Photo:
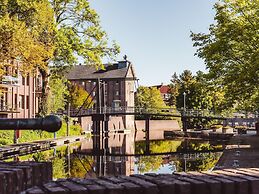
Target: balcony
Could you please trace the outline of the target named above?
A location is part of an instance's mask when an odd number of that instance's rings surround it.
[[[9,76],[2,76],[2,78],[0,78],[0,86],[2,87],[15,86],[19,86],[19,79],[17,77]]]
[[[6,105],[0,104],[0,114],[3,113],[19,113],[20,112],[18,108],[19,107],[12,107],[8,105]]]

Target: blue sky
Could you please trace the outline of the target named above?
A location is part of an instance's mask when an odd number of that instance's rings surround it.
[[[135,69],[140,85],[157,85],[162,83],[166,84],[170,82],[170,78],[174,72],[181,73],[186,69],[190,70],[194,73],[200,70],[205,71],[205,66],[203,61],[194,55],[196,49],[192,47],[192,42],[190,38],[190,31],[197,32],[208,32],[209,25],[213,23],[214,13],[213,6],[216,0],[166,0],[160,1],[156,0],[90,0],[91,6],[97,11],[100,16],[102,26],[109,36],[110,40],[114,40],[121,46],[121,53],[118,58],[119,61],[126,54],[128,58],[134,65]]]

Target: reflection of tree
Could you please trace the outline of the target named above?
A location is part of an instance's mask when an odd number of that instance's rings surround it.
[[[163,160],[162,156],[143,156],[145,157],[140,157],[138,160],[138,169],[140,173],[141,173],[158,170],[159,168],[163,162]],[[162,140],[160,141],[151,141],[150,144],[150,149],[151,153],[174,152],[175,152],[180,145],[181,145],[181,141],[166,141]],[[135,151],[137,153],[144,153],[145,149],[145,141],[140,141],[142,142],[136,142]]]
[[[216,164],[220,156],[220,154],[218,153],[202,153],[199,158],[198,156],[196,159],[186,160],[186,169],[188,171],[205,171],[210,169],[214,167]],[[184,143],[180,146],[179,146],[177,151],[182,152],[187,151],[185,150],[192,151],[211,151],[216,149],[220,147],[216,146],[218,147],[210,146],[212,145],[208,143],[192,142],[182,142]],[[177,162],[176,163],[177,167],[177,171],[184,171],[185,161],[184,159],[182,159]]]
[[[182,141],[178,140],[179,141],[173,140],[175,141],[156,140],[157,141],[150,141],[150,149],[151,153],[155,153],[170,152],[175,152],[181,144]],[[145,141],[139,141],[141,142],[136,142],[135,147],[135,152],[140,154],[144,153],[145,149],[146,149],[145,144],[146,146]]]
[[[94,159],[89,156],[81,156],[77,157],[71,157],[71,170],[70,168],[71,177],[84,178],[88,172],[89,173],[92,170],[93,160]]]
[[[67,171],[66,173],[67,165],[65,159],[66,158],[62,158],[56,157],[52,160],[53,172],[53,178],[55,179],[62,178],[66,178],[67,176]]]
[[[159,169],[159,168],[161,165],[163,160],[161,156],[143,156],[138,159],[138,169],[139,173],[143,173],[151,171],[155,171],[155,170]]]

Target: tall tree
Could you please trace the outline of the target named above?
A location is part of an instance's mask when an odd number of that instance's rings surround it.
[[[0,36],[1,40],[0,47],[0,65],[1,71],[11,61],[20,60],[22,65],[21,68],[26,73],[36,67],[40,70],[43,78],[42,99],[40,106],[40,111],[43,116],[47,113],[47,107],[48,92],[47,88],[49,75],[48,65],[59,67],[57,71],[60,73],[64,66],[72,65],[76,63],[78,58],[82,59],[87,64],[93,64],[97,66],[101,66],[103,57],[112,57],[119,52],[119,48],[115,43],[110,47],[106,33],[101,28],[98,14],[90,7],[88,0],[25,0],[2,0],[0,3]]]
[[[56,45],[55,56],[53,60],[54,64],[59,65],[71,65],[77,62],[78,56],[80,56],[84,61],[84,63],[89,64],[100,65],[102,64],[101,59],[104,57],[111,57],[118,53],[119,49],[115,43],[109,48],[108,42],[108,38],[106,34],[102,29],[100,25],[99,17],[95,10],[91,8],[88,0],[50,0],[52,6],[55,13],[55,19],[58,26],[58,32],[56,38]]]
[[[218,3],[216,3],[214,7],[216,11],[215,24],[210,25],[209,32],[208,34],[202,33],[192,33],[191,36],[195,47],[197,47],[197,55],[204,60],[209,71],[208,75],[215,85],[223,86],[229,101],[233,104],[236,104],[247,100],[254,104],[253,110],[258,110],[259,108],[258,94],[259,86],[259,16],[259,4],[258,0],[222,0]]]
[[[157,111],[158,109],[165,108],[166,106],[161,96],[160,92],[157,88],[153,87],[149,88],[148,87],[140,86],[137,90],[137,92],[135,100],[135,105],[138,107],[146,109],[150,111],[154,110]]]
[[[0,40],[1,38],[0,47],[0,63],[2,70],[4,66],[12,66],[17,61],[22,61],[19,68],[22,73],[26,74],[30,72],[36,68],[36,67],[41,69],[46,70],[48,65],[48,59],[52,58],[54,49],[53,38],[55,33],[54,14],[48,0],[43,0],[35,1],[31,0],[23,1],[15,0],[9,1],[5,0],[0,2]]]
[[[79,58],[86,64],[94,65],[98,67],[102,67],[102,60],[104,57],[108,57],[112,59],[119,52],[119,48],[117,44],[109,45],[108,38],[105,32],[101,27],[99,17],[95,10],[91,8],[88,0],[49,0],[54,12],[54,16],[57,27],[57,32],[55,38],[55,47],[54,56],[52,59],[52,63],[55,67],[56,72],[60,74],[66,71],[69,66],[76,64]],[[81,102],[83,96],[87,96],[80,87],[78,90],[74,90],[84,95],[77,99]],[[44,76],[44,82],[47,86],[48,77],[47,73]],[[47,92],[46,90],[42,92],[47,96]]]

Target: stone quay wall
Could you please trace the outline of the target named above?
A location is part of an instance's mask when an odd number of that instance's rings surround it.
[[[18,194],[25,190],[34,186],[41,185],[48,182],[52,180],[52,164],[49,162],[39,162],[41,163],[33,162],[0,162],[0,194]]]
[[[162,174],[156,174],[134,175],[128,176],[104,177],[85,179],[72,178],[70,179],[62,179],[46,183],[41,186],[36,186],[27,190],[23,194],[94,194],[259,194],[259,169],[254,168],[248,169],[231,169],[219,170],[211,172],[192,172],[184,173]]]

